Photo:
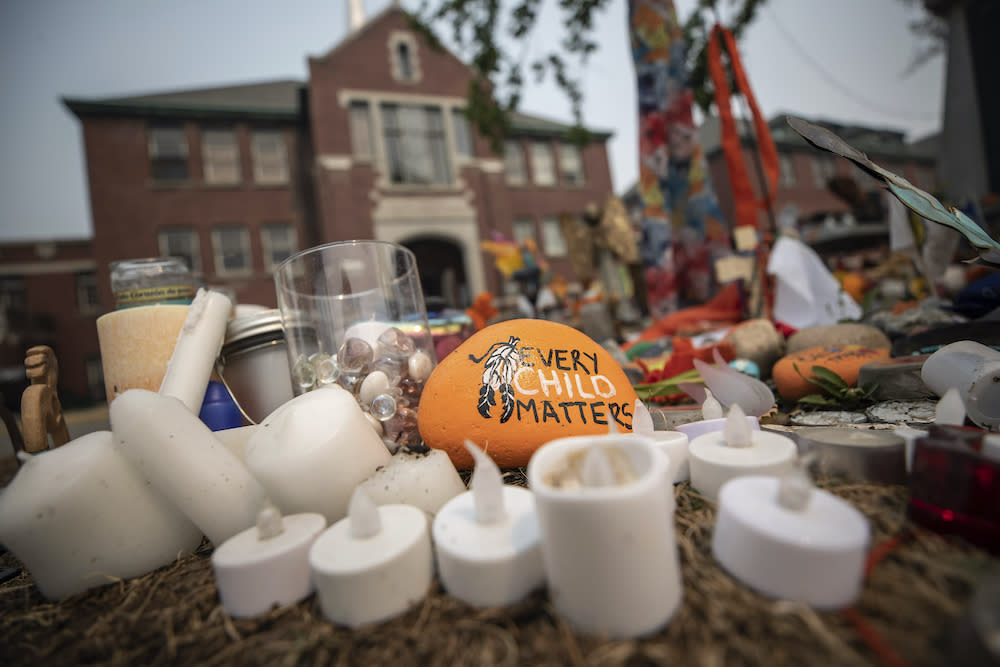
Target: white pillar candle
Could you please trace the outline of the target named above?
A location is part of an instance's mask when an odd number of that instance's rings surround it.
[[[517,602],[544,585],[545,576],[533,493],[527,489],[504,485],[497,464],[478,447],[466,440],[466,447],[476,462],[470,491],[457,496],[448,502],[434,518],[432,529],[439,574],[443,585],[449,594],[475,607],[503,606]]]
[[[542,543],[542,552],[550,594],[556,610],[577,630],[585,634],[625,638],[652,634],[666,625],[680,604],[682,591],[673,520],[673,489],[667,478],[669,463],[666,456],[644,437],[614,433],[608,436],[579,436],[554,440],[539,448],[531,458],[527,471],[529,486],[534,493]]]
[[[245,426],[217,431],[213,431],[214,436],[245,464],[246,458],[246,447],[249,439],[258,428],[254,425]]]
[[[177,398],[137,389],[123,393],[111,404],[110,417],[115,445],[146,479],[193,521],[216,546],[227,539],[253,525],[263,494],[260,486],[240,460],[214,436],[211,430]]]
[[[378,507],[360,488],[352,495],[349,515],[326,530],[315,542],[310,550],[309,561],[322,611],[331,622],[353,628],[389,619],[403,613],[426,596],[433,578],[433,555],[425,514],[415,507],[403,505],[387,505]]]
[[[467,490],[448,454],[440,450],[431,450],[425,453],[402,450],[392,456],[390,461],[377,469],[373,475],[359,485],[377,505],[404,504],[416,506],[432,516],[436,514],[446,502]]]
[[[330,385],[299,395],[274,411],[259,425],[246,445],[246,462],[273,502],[284,513],[319,512],[331,524],[345,517],[350,496],[356,486],[392,459],[389,451],[369,424],[352,394],[338,385]]]
[[[806,476],[797,470],[781,478],[766,476],[745,476],[728,482],[721,488],[718,517],[712,543],[713,555],[728,572],[748,586],[768,596],[800,602],[822,609],[835,609],[851,605],[860,594],[865,560],[870,536],[869,526],[864,516],[848,503],[827,492],[814,488]]]
[[[211,558],[221,604],[232,617],[247,618],[264,614],[273,607],[294,604],[312,593],[313,588],[308,559],[309,550],[317,537],[327,527],[323,515],[312,513],[297,514],[283,517],[275,507],[268,505],[258,514],[256,525],[234,536],[215,549]]]
[[[142,477],[114,448],[111,431],[98,431],[74,440],[58,448],[26,458],[17,475],[0,496],[0,540],[30,571],[38,588],[45,597],[54,600],[116,580],[142,575],[172,562],[180,555],[193,552],[201,542],[201,531]]]
[[[727,481],[735,477],[746,475],[781,475],[792,470],[797,456],[797,447],[791,439],[781,435],[751,429],[739,405],[734,405],[727,416],[723,429],[695,437],[690,443],[688,452],[689,458],[691,485],[702,495],[713,502],[717,501],[720,488]]]
[[[197,415],[203,402],[208,382],[225,339],[226,327],[233,305],[228,297],[220,292],[200,289],[192,302],[171,356],[160,389],[160,393],[177,398],[192,412]]]

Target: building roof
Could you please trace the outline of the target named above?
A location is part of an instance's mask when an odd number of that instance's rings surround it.
[[[93,115],[191,116],[200,117],[265,117],[277,119],[294,120],[299,118],[299,99],[305,83],[295,80],[278,80],[246,84],[194,89],[132,96],[93,99],[63,98],[63,103],[78,116]]]

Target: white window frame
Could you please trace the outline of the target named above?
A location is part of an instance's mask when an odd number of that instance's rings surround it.
[[[203,271],[200,247],[200,237],[197,229],[192,227],[172,226],[161,228],[158,232],[158,243],[160,255],[166,257],[171,256],[191,260],[189,268],[194,275],[202,275]],[[173,244],[172,238],[182,238],[188,242],[188,248],[179,248]]]
[[[505,174],[506,182],[510,185],[524,185],[527,181],[527,170],[525,153],[522,143],[517,140],[506,140],[504,143],[504,154]]]
[[[524,241],[529,239],[536,240],[537,234],[535,220],[530,217],[525,216],[523,217],[515,217],[512,224],[512,229],[513,241],[519,246]]]
[[[349,129],[352,147],[352,153],[355,158],[366,160],[371,160],[374,154],[374,145],[373,126],[371,104],[366,100],[353,100],[348,104]]]
[[[585,185],[585,178],[582,154],[578,146],[565,142],[561,142],[558,146],[559,167],[561,174],[561,181],[565,184],[575,187],[579,187]]]
[[[406,102],[382,101],[379,107],[381,122],[381,129],[385,163],[386,179],[392,187],[440,188],[452,186],[455,182],[453,163],[454,150],[449,140],[446,117],[449,113],[449,107],[438,104],[417,104]],[[406,165],[413,164],[407,159],[406,150],[416,154],[429,156],[432,161],[433,180],[426,182],[412,179],[416,172],[407,169]],[[404,120],[404,114],[411,113],[417,110],[423,112],[424,127],[409,132]],[[394,161],[390,154],[394,145],[400,153],[399,158],[403,168],[400,172],[400,180],[395,180],[393,170]],[[434,165],[435,147],[440,151],[439,157],[443,159],[443,165]],[[435,112],[439,123],[439,128],[433,128],[430,119]],[[395,116],[395,123],[391,126],[387,121],[391,109]],[[442,167],[442,173],[438,173],[437,167]],[[425,146],[418,146],[422,141]]]
[[[238,136],[235,128],[204,128],[201,134],[202,170],[205,183],[212,185],[232,185],[242,183],[242,173]]]
[[[259,129],[251,131],[251,148],[253,167],[254,183],[261,185],[287,185],[290,179],[288,147],[285,133],[280,130],[268,130]],[[274,142],[269,147],[268,142]],[[271,150],[272,145],[276,150]]]
[[[451,107],[448,114],[452,125],[452,132],[454,139],[454,152],[457,157],[467,159],[473,157],[474,153],[474,148],[470,124],[463,108],[457,107]]]
[[[797,182],[797,175],[795,169],[795,162],[792,155],[788,154],[779,154],[779,186],[783,188],[792,188],[796,186]]]
[[[555,156],[551,142],[535,140],[530,143],[532,182],[535,186],[548,187],[555,186],[557,182]]]
[[[147,145],[151,180],[164,183],[182,183],[190,180],[189,149],[186,130],[183,126],[152,126],[147,129]],[[184,173],[182,177],[166,177],[156,174],[156,167],[157,161],[176,161],[184,165]],[[168,147],[174,147],[178,150],[168,150]],[[170,136],[170,140],[166,141],[167,136]]]
[[[283,260],[274,261],[274,253],[280,249],[281,243],[276,243],[276,236],[274,232],[281,232],[286,237],[283,242],[286,247],[287,253],[286,257],[296,253],[298,250],[297,229],[292,223],[269,223],[262,226],[260,230],[260,237],[264,266],[267,271],[273,272]]]
[[[390,35],[388,42],[389,58],[391,72],[394,79],[399,82],[409,84],[418,84],[422,79],[422,71],[418,46],[418,42],[413,33],[401,31],[393,31]],[[408,52],[409,64],[409,73],[405,72],[399,57],[399,48],[402,44]]]
[[[566,257],[568,254],[568,246],[565,238],[562,233],[561,224],[558,217],[549,216],[542,218],[541,223],[542,248],[545,255],[549,257]]]
[[[249,230],[245,225],[237,224],[225,224],[214,226],[211,231],[214,272],[217,277],[223,277],[246,276],[252,274],[253,268],[252,250]],[[234,232],[239,234],[239,248],[235,251],[226,247],[227,235]],[[237,251],[241,257],[240,267],[232,268],[226,266],[227,256]]]

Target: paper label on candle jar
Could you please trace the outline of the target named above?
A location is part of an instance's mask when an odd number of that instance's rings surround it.
[[[447,451],[458,467],[471,467],[471,460],[463,445],[465,437],[481,445],[502,466],[523,466],[536,448],[555,437],[608,433],[609,424],[624,432],[631,431],[636,394],[621,368],[603,348],[579,331],[560,324],[539,320],[514,320],[493,325],[475,334],[441,362],[427,382],[420,404],[419,429],[427,445]]]
[[[194,287],[190,284],[173,285],[131,289],[115,292],[115,308],[120,309],[153,304],[174,305],[187,305],[191,303],[195,294]]]

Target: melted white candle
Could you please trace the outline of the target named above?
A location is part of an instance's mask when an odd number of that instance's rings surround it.
[[[210,377],[224,342],[227,322],[232,309],[232,303],[227,296],[219,292],[200,289],[193,300],[171,356],[159,391],[162,395],[176,397],[193,413],[197,415],[201,408]]]

